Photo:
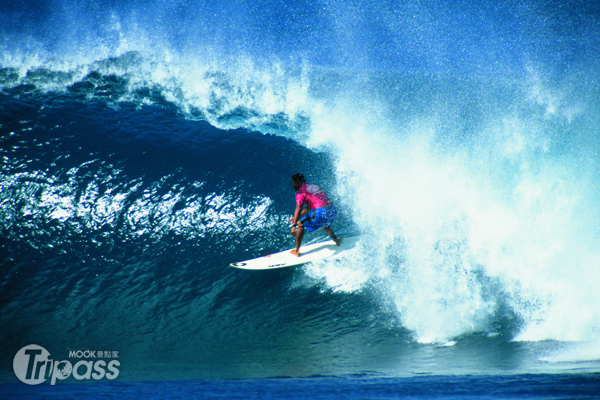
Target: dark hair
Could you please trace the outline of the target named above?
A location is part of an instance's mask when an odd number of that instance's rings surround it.
[[[302,174],[296,174],[294,175],[293,175],[292,179],[294,182],[305,183],[307,182]]]

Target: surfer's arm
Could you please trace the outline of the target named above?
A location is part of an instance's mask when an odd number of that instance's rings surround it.
[[[290,221],[294,226],[297,225],[298,221],[299,221],[302,209],[302,204],[298,204],[296,207],[294,214]]]

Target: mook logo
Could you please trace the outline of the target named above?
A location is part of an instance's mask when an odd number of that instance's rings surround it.
[[[66,379],[72,375],[77,380],[91,379],[98,380],[105,378],[112,380],[117,378],[119,374],[118,368],[120,364],[119,360],[112,359],[108,363],[103,359],[97,358],[118,358],[118,352],[114,351],[97,351],[84,350],[70,351],[69,357],[81,359],[74,364],[67,360],[60,361],[51,359],[50,353],[44,348],[35,344],[31,344],[20,349],[15,356],[13,362],[13,368],[15,373],[19,380],[29,385],[38,385],[50,379],[50,384],[55,386],[56,380],[62,380]]]

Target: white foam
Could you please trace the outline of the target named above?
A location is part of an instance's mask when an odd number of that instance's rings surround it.
[[[548,355],[540,358],[540,360],[553,363],[572,362],[579,362],[600,361],[600,340],[596,340],[596,341],[574,344],[564,349],[552,352]]]
[[[561,88],[546,89],[547,82],[536,80],[530,92],[528,82],[519,82],[517,91],[510,83],[497,82],[498,92],[479,93],[477,87],[458,96],[450,90],[445,96],[464,103],[456,105],[437,104],[420,113],[413,113],[414,104],[406,104],[407,112],[389,111],[391,104],[382,103],[365,89],[378,90],[362,81],[362,93],[343,92],[333,105],[321,104],[313,117],[313,129],[309,144],[334,146],[337,158],[338,192],[345,210],[352,213],[354,221],[370,236],[371,246],[380,252],[362,266],[361,279],[375,285],[384,303],[395,308],[404,326],[412,330],[420,342],[444,343],[458,336],[479,331],[490,332],[500,302],[505,302],[524,323],[517,340],[591,340],[600,329],[600,303],[597,292],[599,252],[597,246],[600,211],[593,185],[600,172],[597,164],[584,157],[577,138],[565,148],[563,129],[575,129],[582,136],[593,135],[594,130],[581,119],[583,110],[598,109],[598,103],[580,104],[591,99],[586,95],[578,96]],[[452,131],[467,123],[452,109],[473,107],[471,97],[482,100],[487,107],[476,122],[477,129],[471,134]],[[490,278],[500,285],[490,288]]]

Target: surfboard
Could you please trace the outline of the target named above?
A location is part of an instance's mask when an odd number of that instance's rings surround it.
[[[232,267],[249,270],[263,270],[288,267],[300,265],[314,261],[332,257],[338,254],[354,247],[361,237],[357,236],[355,237],[341,238],[341,243],[338,247],[332,239],[322,242],[301,246],[300,251],[300,256],[296,257],[290,253],[291,249],[276,253],[244,261],[229,264]]]

